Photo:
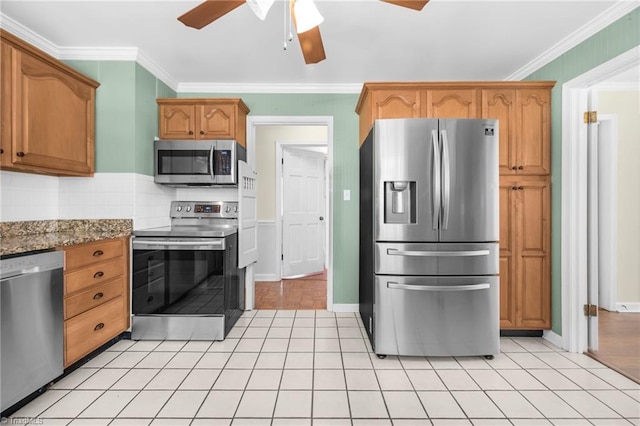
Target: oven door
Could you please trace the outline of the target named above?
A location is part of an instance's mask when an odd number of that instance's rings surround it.
[[[133,254],[132,315],[139,316],[209,317],[214,316],[224,317],[225,337],[241,313],[244,293],[240,285],[237,257],[236,234],[223,238],[161,238],[133,237]]]

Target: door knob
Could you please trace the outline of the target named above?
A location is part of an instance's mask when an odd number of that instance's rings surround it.
[[[320,221],[323,221],[324,219],[323,215],[322,217],[321,215],[319,218]]]

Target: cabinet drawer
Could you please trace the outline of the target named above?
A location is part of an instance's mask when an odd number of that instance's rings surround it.
[[[65,309],[65,320],[103,304],[112,299],[123,294],[123,277],[121,276],[113,280],[87,290],[65,299],[64,303]]]
[[[124,298],[120,296],[116,298],[69,320],[65,321],[65,367],[76,361],[116,336],[125,329],[124,306]]]
[[[121,239],[116,240],[109,240],[96,242],[71,248],[65,250],[66,256],[65,263],[65,267],[67,271],[122,256],[123,254],[123,244]]]
[[[65,274],[65,295],[73,293],[77,291],[83,290],[96,284],[108,281],[118,276],[123,274],[123,259],[116,259],[111,261],[98,264],[76,271]]]

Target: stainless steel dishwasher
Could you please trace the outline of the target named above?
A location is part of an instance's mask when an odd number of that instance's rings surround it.
[[[63,251],[52,251],[9,258],[0,260],[0,380],[1,384],[0,405],[3,412],[56,378],[63,374]]]

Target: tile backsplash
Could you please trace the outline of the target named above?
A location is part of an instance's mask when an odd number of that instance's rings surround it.
[[[175,188],[155,184],[152,176],[133,173],[96,173],[93,178],[60,177],[5,171],[0,171],[0,222],[65,219],[133,219],[133,229],[140,229],[168,225],[170,221],[169,216],[169,208],[171,200],[200,201],[237,201],[237,188]]]

